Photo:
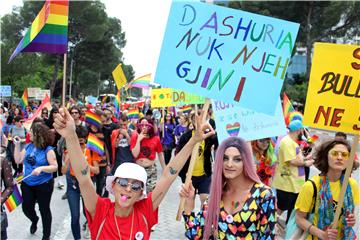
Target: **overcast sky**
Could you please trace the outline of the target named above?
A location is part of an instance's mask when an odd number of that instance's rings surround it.
[[[159,53],[171,3],[171,0],[100,0],[105,3],[107,14],[112,17],[116,17],[121,20],[123,31],[125,31],[127,43],[123,51],[125,64],[130,64],[133,66],[135,73],[135,77],[141,76],[150,73],[154,76]],[[0,12],[1,16],[11,12],[13,6],[22,6],[23,4],[22,0],[3,0],[1,4]]]

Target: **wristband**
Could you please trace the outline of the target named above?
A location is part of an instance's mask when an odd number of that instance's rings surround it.
[[[312,226],[315,226],[312,224],[311,223],[308,227],[306,232],[310,233],[310,230]]]

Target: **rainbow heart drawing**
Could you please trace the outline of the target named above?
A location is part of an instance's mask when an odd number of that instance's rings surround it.
[[[231,136],[238,136],[240,128],[240,123],[238,122],[233,123],[235,124],[228,124],[226,125],[226,129],[227,133]]]

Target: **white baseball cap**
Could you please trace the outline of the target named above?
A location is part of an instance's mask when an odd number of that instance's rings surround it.
[[[143,167],[137,164],[133,163],[124,163],[120,165],[119,165],[116,170],[114,175],[112,176],[108,176],[106,179],[106,189],[109,193],[114,194],[112,185],[115,179],[118,178],[124,178],[137,180],[142,182],[143,184],[143,191],[142,195],[139,200],[145,199],[147,195],[146,192],[147,173]]]

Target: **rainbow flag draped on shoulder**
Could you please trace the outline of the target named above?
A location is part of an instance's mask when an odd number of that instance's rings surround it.
[[[69,1],[67,0],[57,1],[59,0],[46,0],[44,5],[36,17],[27,31],[25,35],[19,43],[14,51],[11,56],[8,62],[9,63],[21,52],[40,52],[56,54],[61,54],[66,53],[68,41],[67,42],[68,28],[68,11]]]
[[[151,74],[147,74],[145,75],[135,79],[128,84],[126,88],[126,91],[129,88],[135,87],[138,88],[148,89],[150,86]]]
[[[5,205],[9,212],[11,212],[19,206],[23,201],[23,199],[19,191],[18,186],[16,183],[13,188],[13,192],[5,202]]]

